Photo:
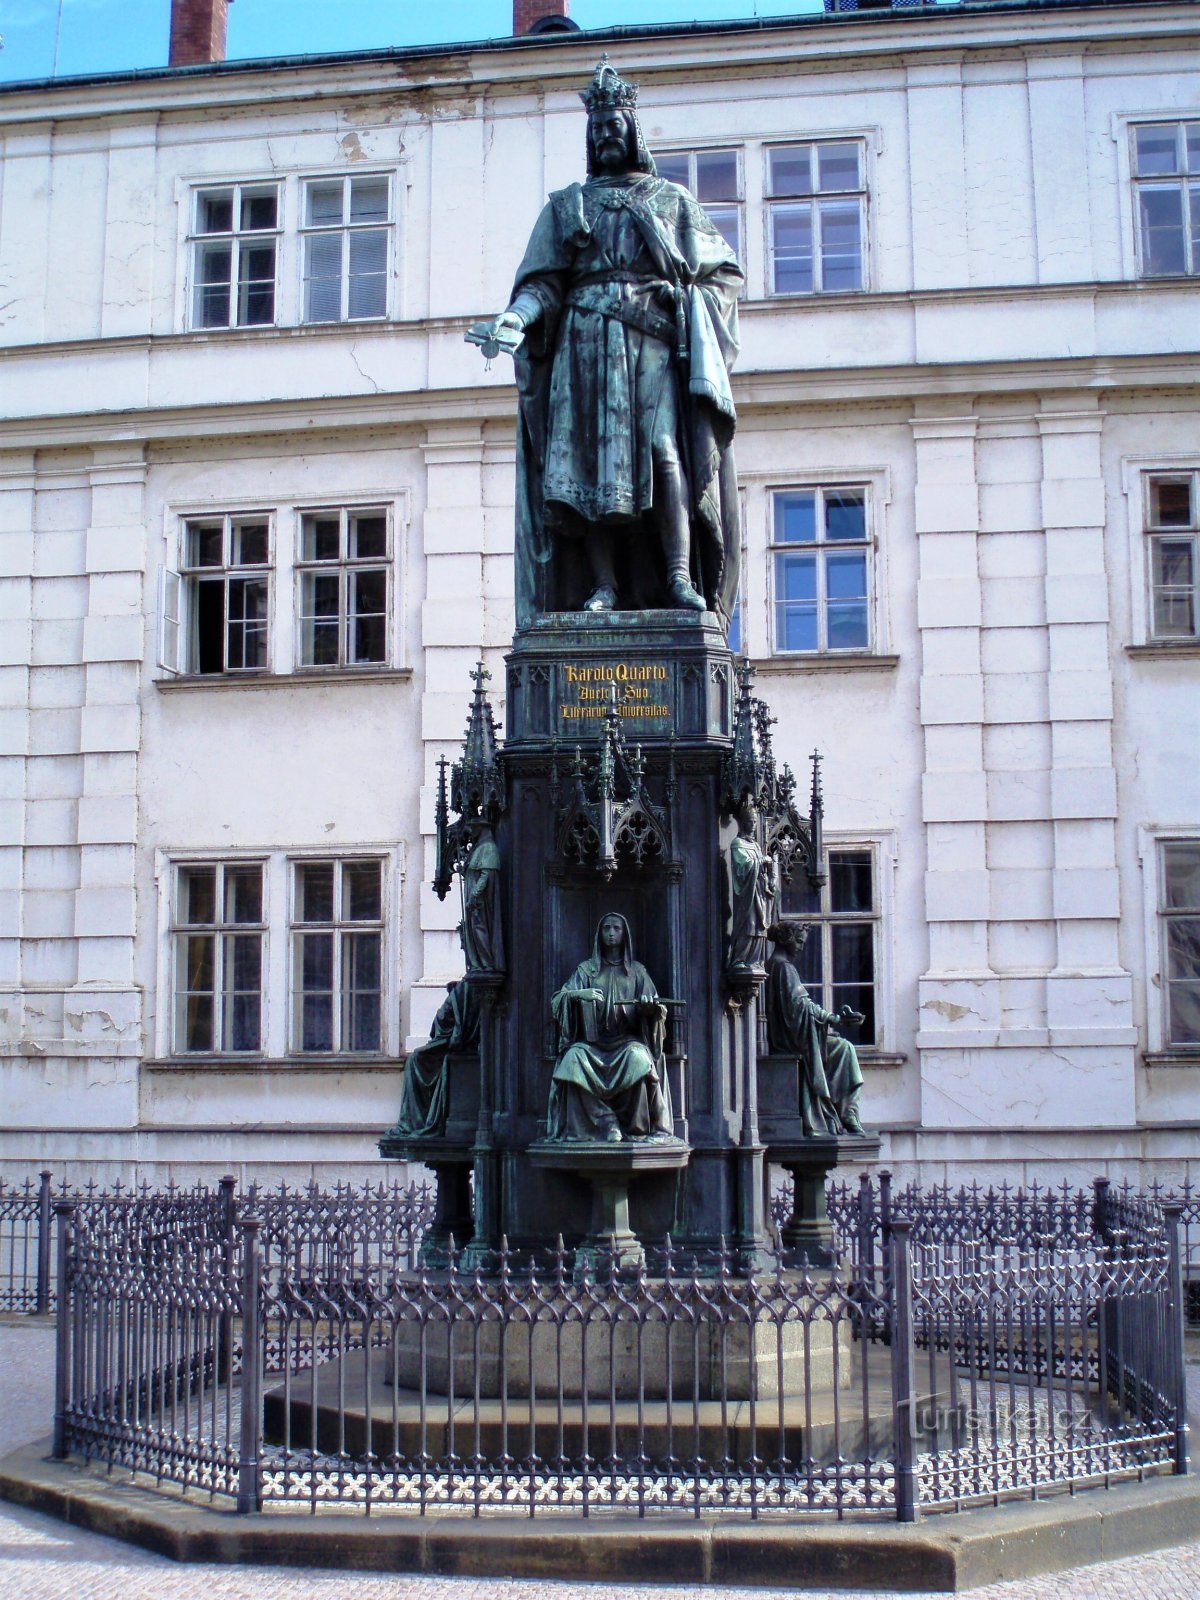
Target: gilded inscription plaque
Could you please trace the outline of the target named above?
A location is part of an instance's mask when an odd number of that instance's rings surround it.
[[[612,707],[629,731],[668,731],[673,716],[669,692],[669,673],[666,664],[653,662],[616,661],[604,663],[566,663],[560,667],[558,712],[561,731],[565,734],[578,734],[590,724],[601,721]]]

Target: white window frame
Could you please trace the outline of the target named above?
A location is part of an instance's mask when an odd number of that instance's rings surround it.
[[[178,269],[175,294],[175,329],[207,337],[228,333],[246,336],[276,328],[303,327],[313,329],[386,323],[402,318],[402,265],[407,186],[399,163],[386,160],[349,173],[345,166],[324,170],[319,166],[281,176],[271,173],[256,175],[243,170],[180,177],[176,183]],[[334,322],[308,322],[304,316],[304,236],[310,231],[303,226],[306,184],[346,178],[378,177],[388,180],[389,196],[388,251],[386,278],[386,308],[383,316]],[[200,194],[225,189],[237,191],[269,188],[277,190],[277,228],[271,232],[276,244],[274,317],[270,323],[229,324],[205,328],[195,318],[196,245],[209,236],[196,233]]]
[[[1143,561],[1145,573],[1144,599],[1147,642],[1163,646],[1200,644],[1200,466],[1189,472],[1185,470],[1146,472],[1141,475],[1143,494]],[[1159,540],[1190,541],[1192,549],[1192,631],[1187,634],[1158,633],[1155,627],[1155,568],[1153,548]],[[1190,479],[1191,521],[1187,527],[1173,528],[1152,524],[1153,486],[1157,479]]]
[[[392,487],[371,492],[356,486],[353,494],[316,501],[246,496],[218,501],[181,501],[164,505],[162,557],[158,573],[156,668],[159,682],[175,679],[187,684],[227,687],[288,678],[346,679],[408,670],[405,608],[407,591],[405,566],[410,520],[411,491]],[[302,517],[314,511],[386,511],[389,530],[389,555],[382,563],[388,570],[388,611],[386,619],[386,655],[383,663],[312,667],[300,664],[298,558],[301,552]],[[214,521],[225,515],[270,520],[271,568],[268,632],[268,663],[265,669],[199,674],[191,672],[188,651],[188,599],[183,571],[188,523]]]
[[[396,240],[396,186],[393,172],[370,168],[360,171],[304,175],[299,179],[297,237],[298,293],[298,320],[301,325],[320,327],[362,322],[385,322],[391,317],[395,274]],[[384,306],[380,313],[355,316],[349,315],[349,241],[352,234],[372,231],[385,233]],[[311,319],[306,312],[307,254],[309,238],[336,233],[342,235],[342,262],[340,280],[340,312],[336,319]],[[386,184],[388,200],[387,220],[356,223],[349,220],[349,197],[352,183],[372,178],[381,180]],[[339,181],[343,187],[343,221],[337,224],[311,224],[307,222],[308,194],[311,186],[331,184]]]
[[[778,660],[836,659],[848,656],[857,657],[882,654],[878,627],[880,579],[876,559],[879,543],[876,533],[874,497],[870,478],[852,474],[848,474],[814,480],[770,485],[767,495],[767,612],[769,655]],[[816,527],[823,526],[820,513],[826,493],[846,490],[863,491],[865,540],[841,544],[818,539],[800,546],[780,545],[774,541],[775,497],[786,494],[812,492],[817,496]],[[791,650],[780,646],[777,636],[777,556],[793,548],[811,549],[818,553],[817,609],[818,647],[812,650]],[[868,627],[868,639],[865,645],[837,648],[821,642],[827,638],[825,559],[821,553],[830,549],[854,550],[866,549],[867,589],[865,604]]]
[[[160,848],[153,854],[157,903],[156,966],[152,991],[153,1015],[147,1019],[156,1059],[176,1067],[194,1066],[199,1072],[211,1063],[244,1065],[249,1071],[260,1065],[320,1067],[342,1062],[371,1066],[396,1061],[403,1042],[400,1027],[400,997],[403,991],[400,920],[406,857],[403,843],[357,839],[352,842],[323,842],[311,846],[250,848],[244,850]],[[383,860],[382,1018],[382,1051],[368,1055],[307,1052],[299,1056],[290,1051],[291,963],[290,925],[293,864],[306,859],[327,860],[333,857]],[[248,864],[257,862],[264,865],[263,1048],[255,1053],[174,1052],[175,983],[173,949],[173,905],[178,865]]]
[[[260,330],[277,326],[279,322],[284,195],[281,181],[271,176],[258,179],[216,179],[192,183],[189,188],[187,229],[186,310],[185,326],[190,330],[209,334],[232,330]],[[244,240],[252,244],[272,241],[274,256],[271,319],[261,321],[240,321],[237,315],[239,295],[240,264]],[[198,271],[201,248],[206,242],[229,239],[231,253],[229,317],[224,323],[206,324],[198,315],[198,295],[201,286]],[[274,228],[257,230],[240,228],[240,203],[244,196],[256,192],[273,192],[276,206]],[[227,190],[231,193],[231,227],[228,233],[203,233],[199,227],[200,206],[204,196]]]
[[[1189,170],[1185,136],[1182,131],[1187,123],[1200,123],[1200,111],[1193,115],[1130,117],[1125,120],[1126,153],[1129,187],[1130,210],[1133,224],[1133,245],[1137,276],[1148,281],[1180,281],[1200,276],[1200,248],[1193,247],[1190,223],[1189,179],[1200,189],[1200,162],[1194,171]],[[1169,188],[1174,186],[1181,187],[1183,206],[1182,226],[1185,263],[1183,273],[1150,273],[1146,268],[1139,196],[1143,189]],[[1136,158],[1137,129],[1149,126],[1175,128],[1177,146],[1182,148],[1183,170],[1173,175],[1143,176],[1138,174]]]
[[[176,620],[182,633],[177,643],[177,656],[186,675],[202,678],[260,675],[269,671],[272,658],[274,607],[274,517],[270,511],[231,511],[204,516],[191,516],[184,519],[180,532],[181,563],[178,578],[179,605]],[[265,580],[267,596],[264,659],[261,665],[235,666],[229,664],[230,624],[228,596],[230,580],[237,581],[243,578]],[[222,579],[225,593],[222,628],[224,665],[216,672],[200,672],[197,637],[199,584]],[[266,524],[267,548],[265,562],[243,565],[232,564],[233,543],[237,530],[248,524]],[[203,524],[222,524],[222,564],[218,567],[204,567],[189,559],[192,532]]]
[[[1151,584],[1152,568],[1149,556],[1149,481],[1155,477],[1176,477],[1200,473],[1200,449],[1186,453],[1162,453],[1151,456],[1131,456],[1122,458],[1121,467],[1129,557],[1129,643],[1138,651],[1193,651],[1200,647],[1200,634],[1195,638],[1154,636],[1151,625]]]
[[[355,1057],[372,1058],[382,1055],[387,1026],[384,1011],[387,988],[384,964],[387,954],[387,858],[376,852],[355,851],[300,855],[289,859],[289,991],[288,996],[289,1054],[296,1058],[319,1059]],[[381,1038],[378,1046],[369,1050],[349,1048],[343,1042],[345,994],[343,979],[343,961],[346,934],[379,932]],[[334,1043],[328,1051],[303,1047],[303,1039],[300,941],[305,934],[332,934],[335,952],[332,967],[332,1024]],[[341,915],[341,893],[346,865],[377,864],[380,870],[380,919],[352,921]],[[301,869],[328,864],[333,867],[333,917],[329,922],[300,922],[297,913],[297,881]]]
[[[355,501],[338,501],[325,505],[305,505],[296,507],[296,532],[294,602],[294,670],[305,673],[369,673],[390,668],[394,662],[397,600],[396,547],[393,505],[388,502]],[[351,617],[349,602],[352,575],[358,571],[385,571],[387,591],[384,619],[384,658],[380,661],[348,661]],[[330,575],[337,573],[339,590],[338,635],[338,661],[321,663],[303,661],[303,596],[305,575]],[[352,557],[349,553],[350,518],[365,514],[381,514],[386,520],[386,551],[383,557]],[[339,554],[336,560],[321,561],[305,558],[303,545],[306,518],[335,516],[339,519]]]
[[[1200,1041],[1190,1044],[1172,1044],[1169,1039],[1168,997],[1166,975],[1164,912],[1164,844],[1189,843],[1200,846],[1200,823],[1140,827],[1137,832],[1138,857],[1142,875],[1145,991],[1145,1053],[1162,1061],[1175,1057],[1185,1064],[1200,1062]]]
[[[856,129],[844,132],[822,131],[765,140],[761,147],[763,230],[763,292],[767,299],[803,300],[857,295],[871,292],[874,286],[871,195],[873,191],[873,141],[869,131]],[[774,214],[778,207],[808,204],[815,208],[822,199],[835,200],[849,197],[857,199],[860,205],[860,239],[861,283],[853,288],[827,288],[819,281],[822,273],[821,254],[818,243],[819,223],[814,227],[814,286],[809,290],[776,289],[775,282]],[[856,144],[859,151],[859,186],[853,190],[819,191],[804,195],[786,196],[772,194],[770,175],[771,153],[776,150],[832,144]]]
[[[167,1022],[170,1051],[174,1057],[189,1060],[207,1060],[215,1058],[254,1059],[261,1054],[266,1031],[266,993],[269,970],[268,948],[269,916],[266,861],[261,855],[232,853],[196,858],[181,856],[171,859],[167,889],[170,997]],[[259,987],[259,1042],[255,1047],[238,1051],[223,1044],[225,1030],[224,947],[228,937],[258,935],[260,942]],[[184,940],[196,929],[211,935],[215,946],[212,1025],[214,1044],[209,1050],[189,1049],[182,1040],[179,1025],[179,1001],[185,992],[180,953]],[[224,914],[224,885],[227,871],[255,868],[261,871],[260,919],[252,923],[226,922]],[[183,918],[180,892],[183,875],[191,869],[212,870],[215,875],[215,915],[212,923],[190,924]]]

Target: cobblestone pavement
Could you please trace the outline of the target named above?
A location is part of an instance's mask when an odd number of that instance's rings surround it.
[[[589,1585],[523,1580],[468,1580],[253,1567],[185,1566],[0,1502],[0,1596],[5,1600],[515,1600],[533,1591],[538,1600],[714,1600],[715,1591],[686,1586],[642,1585]],[[1200,1594],[1200,1543],[1033,1580],[987,1586],[970,1591],[967,1600],[1195,1600]],[[52,1402],[53,1333],[47,1326],[0,1323],[0,1455],[47,1432]],[[793,1592],[757,1588],[722,1590],[720,1600],[780,1600]],[[1189,1369],[1194,1438],[1200,1439],[1200,1365]],[[806,1600],[847,1600],[847,1591],[825,1596],[809,1591]],[[899,1600],[878,1593],[873,1600]]]

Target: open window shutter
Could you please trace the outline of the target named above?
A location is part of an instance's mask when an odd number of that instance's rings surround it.
[[[159,570],[158,639],[158,666],[165,671],[176,675],[183,670],[181,657],[182,639],[181,615],[182,597],[182,580],[179,573],[164,567]]]

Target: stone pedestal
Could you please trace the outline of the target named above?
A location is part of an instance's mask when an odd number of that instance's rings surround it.
[[[575,1278],[601,1281],[612,1274],[637,1271],[645,1262],[645,1251],[629,1223],[629,1189],[636,1178],[647,1173],[681,1172],[691,1155],[687,1144],[675,1138],[615,1142],[537,1141],[527,1152],[533,1166],[572,1173],[592,1186],[591,1220],[588,1234],[575,1251]]]
[[[830,1173],[841,1167],[852,1167],[878,1159],[881,1143],[878,1135],[845,1135],[835,1136],[808,1136],[785,1142],[772,1142],[768,1148],[769,1160],[785,1167],[793,1179],[793,1211],[781,1229],[781,1243],[796,1261],[826,1269],[835,1263],[833,1227],[827,1212],[826,1182]]]

